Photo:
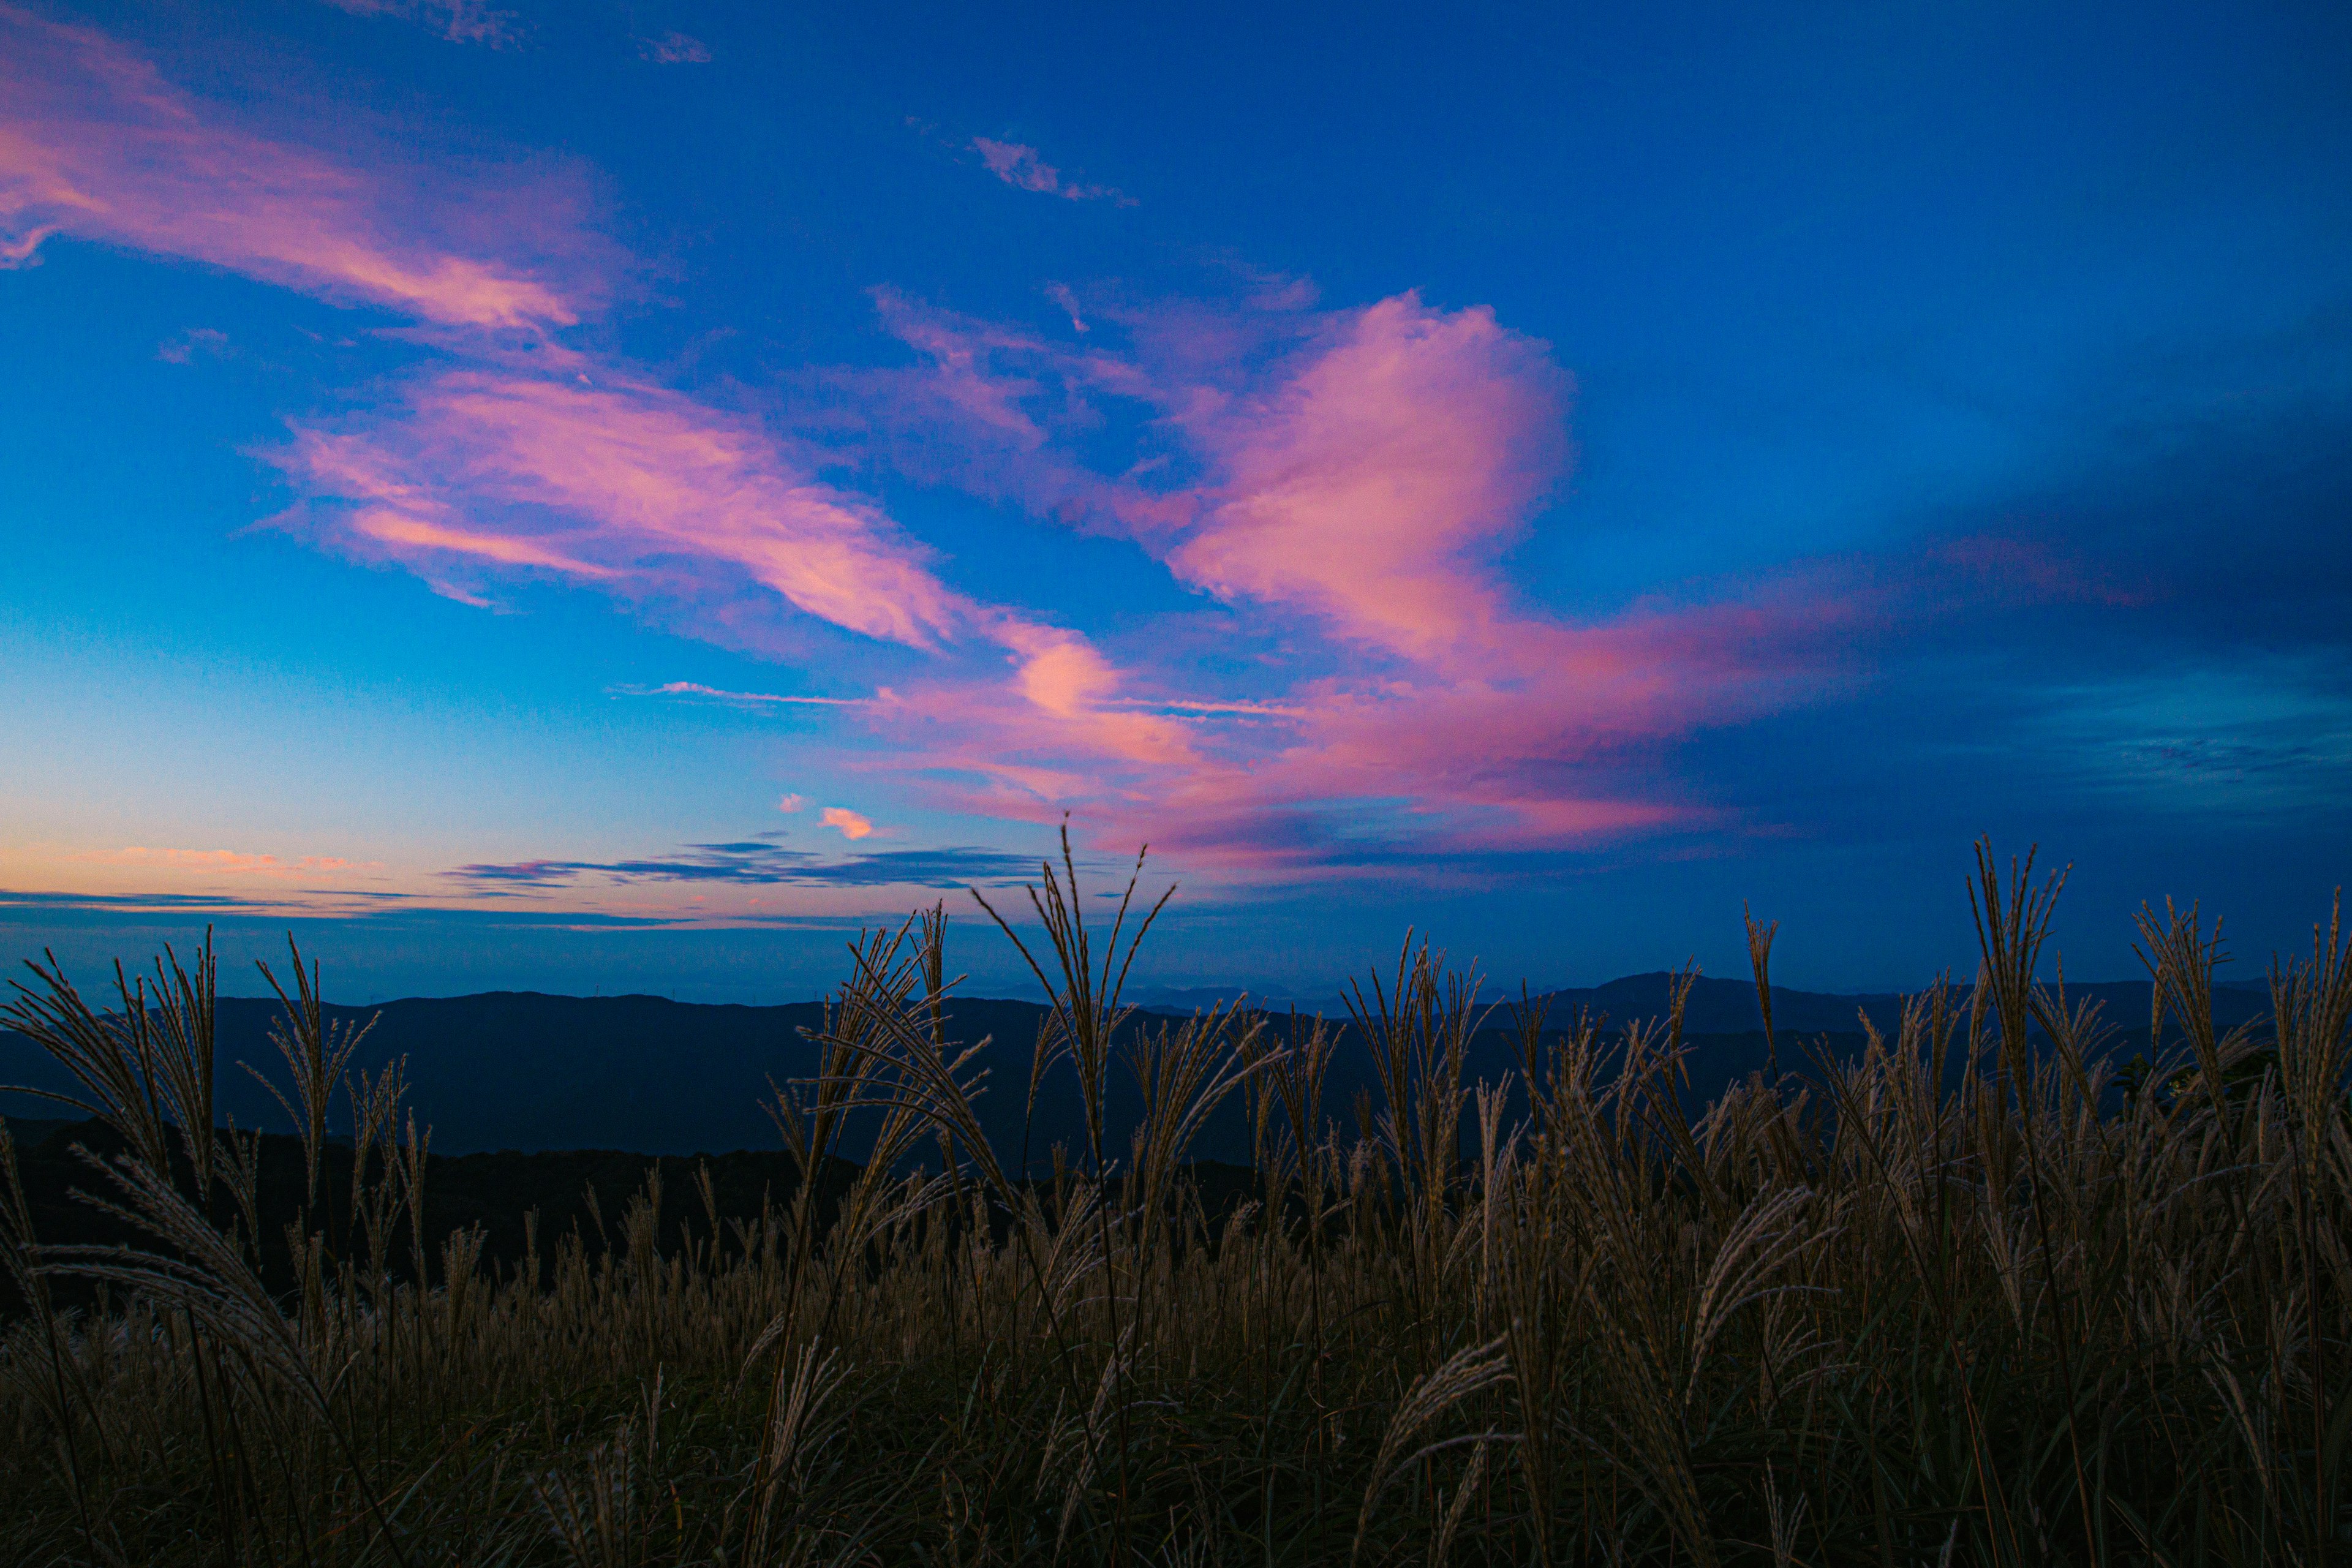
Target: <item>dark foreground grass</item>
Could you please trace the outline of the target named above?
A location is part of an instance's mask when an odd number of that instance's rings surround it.
[[[1034,1051],[947,1038],[942,918],[861,942],[822,1040],[824,1068],[776,1108],[797,1167],[841,1172],[743,1221],[648,1191],[611,1221],[611,1247],[531,1235],[514,1267],[485,1264],[479,1230],[448,1231],[425,1205],[425,1146],[393,1074],[344,1080],[350,1039],[325,1026],[307,974],[288,1004],[280,1088],[304,1153],[292,1226],[262,1237],[262,1146],[211,1128],[211,960],[164,965],[101,1014],[46,969],[9,1017],[75,1069],[119,1153],[89,1161],[87,1189],[137,1241],[113,1248],[44,1241],[0,1149],[0,1247],[25,1301],[0,1349],[0,1555],[29,1563],[2327,1563],[2352,1553],[2344,1462],[2352,1424],[2352,1129],[2346,1100],[2352,952],[2333,925],[2274,975],[2268,1024],[2217,1035],[2209,994],[2219,947],[2190,911],[2142,921],[2168,1055],[2119,1076],[2101,1018],[2036,980],[2054,889],[1984,858],[1975,889],[1985,956],[1975,984],[1918,996],[1898,1033],[1843,1062],[1777,1039],[1775,1064],[1691,1118],[1676,1095],[1677,1014],[1604,1037],[1596,1021],[1522,1015],[1516,1089],[1465,1082],[1473,989],[1423,948],[1360,989],[1356,1026],[1381,1089],[1353,1106],[1321,1103],[1334,1036],[1318,1023],[1219,1011],[1160,1029],[1119,1030],[1118,980],[1146,919],[1089,935],[1063,876],[1038,889],[1055,1013]],[[1046,1184],[1024,1179],[1030,1152],[991,1149],[971,1103],[992,1061],[992,1092],[1033,1097],[1048,1074],[1076,1076],[1090,1131]],[[1255,1202],[1206,1205],[1185,1177],[1188,1143],[1217,1103],[1239,1096],[1256,1129]],[[1149,1107],[1132,1142],[1108,1147],[1100,1108],[1110,1074],[1133,1073]],[[854,1172],[832,1161],[858,1118],[877,1152]]]

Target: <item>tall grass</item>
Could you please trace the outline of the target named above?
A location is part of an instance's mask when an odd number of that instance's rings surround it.
[[[660,1229],[660,1194],[642,1194],[608,1250],[561,1237],[512,1269],[484,1265],[479,1235],[436,1236],[422,1205],[425,1134],[405,1110],[399,1070],[347,1078],[355,1040],[329,1027],[299,957],[281,1029],[283,1100],[310,1173],[290,1289],[264,1281],[250,1131],[214,1128],[210,952],[118,984],[103,1011],[42,963],[7,1018],[58,1057],[124,1151],[89,1163],[89,1194],[152,1239],[129,1250],[44,1244],[0,1132],[0,1251],[27,1305],[0,1343],[0,1550],[32,1562],[303,1563],[2325,1563],[2352,1553],[2344,1462],[2352,1417],[2351,946],[2332,920],[2307,957],[2273,965],[2270,1026],[2217,1033],[2210,993],[2221,944],[2195,910],[2142,914],[2160,1060],[2119,1082],[2104,1019],[2039,973],[2059,884],[1978,851],[1979,974],[1913,997],[1897,1031],[1843,1060],[1776,1038],[1772,1065],[1691,1115],[1680,1085],[1681,1006],[1619,1031],[1522,1002],[1493,1015],[1425,943],[1350,992],[1351,1027],[1229,1008],[1136,1028],[1119,985],[1149,916],[1095,951],[1066,849],[1033,894],[1047,936],[1031,954],[1054,1005],[1013,1090],[1069,1073],[1085,1100],[1087,1147],[1055,1153],[1049,1180],[989,1145],[975,1107],[1004,1053],[950,1036],[944,914],[862,938],[816,1042],[821,1068],[772,1108],[793,1158],[820,1171],[860,1117],[874,1122],[873,1156],[845,1186],[810,1183],[756,1219]],[[1256,1200],[1213,1218],[1185,1177],[1190,1145],[1214,1108],[1244,1106],[1257,1154]],[[1466,1081],[1469,1038],[1484,1021],[1510,1028],[1519,1058],[1510,1084]],[[1378,1090],[1352,1108],[1322,1103],[1337,1049],[1370,1050]],[[1114,1072],[1140,1085],[1141,1125],[1118,1142],[1103,1106]],[[339,1194],[317,1176],[330,1136],[352,1140],[355,1178]],[[1769,1018],[1770,927],[1749,922],[1754,975]],[[103,1287],[95,1310],[65,1310],[52,1285],[68,1277]]]

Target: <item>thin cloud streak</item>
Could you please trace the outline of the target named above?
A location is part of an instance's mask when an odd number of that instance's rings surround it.
[[[275,901],[230,894],[152,892],[111,894],[0,889],[0,910],[34,911],[73,910],[89,911],[268,910],[285,907]]]
[[[1036,862],[1026,856],[971,847],[871,851],[832,861],[775,845],[751,844],[695,846],[688,853],[666,858],[601,861],[539,859],[461,866],[443,874],[447,879],[479,891],[532,892],[572,889],[591,881],[621,886],[643,883],[712,883],[739,885],[873,888],[898,886],[951,888],[976,882],[997,883],[1035,873]]]
[[[732,705],[751,707],[777,706],[860,707],[864,700],[816,696],[742,691],[716,688],[695,682],[679,680],[651,687],[620,687],[612,689],[614,695],[688,697],[706,699]]]
[[[314,873],[383,869],[382,862],[356,862],[339,857],[307,856],[287,862],[273,855],[231,851],[129,847],[108,858],[111,863],[220,874],[289,877]]]

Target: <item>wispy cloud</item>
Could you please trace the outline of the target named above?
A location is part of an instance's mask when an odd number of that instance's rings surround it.
[[[328,5],[354,15],[389,17],[419,26],[452,42],[483,45],[494,48],[512,47],[521,38],[521,20],[512,13],[499,10],[478,0],[327,0]]]
[[[1132,200],[1113,187],[1066,181],[1055,166],[1045,162],[1034,146],[976,136],[971,144],[989,172],[1006,184],[1022,190],[1073,200],[1111,200],[1121,205],[1133,205]]]
[[[1081,313],[1079,302],[1075,293],[1067,285],[1057,281],[1045,285],[1045,294],[1066,312],[1074,331],[1081,334],[1087,333],[1091,330]]]
[[[709,48],[701,40],[679,31],[670,30],[656,37],[644,37],[637,40],[642,58],[655,63],[667,65],[709,63],[713,58]]]
[[[633,606],[661,606],[670,625],[757,650],[763,605],[779,600],[815,620],[878,643],[968,660],[972,647],[1001,649],[1014,667],[1004,689],[1040,723],[1071,733],[1088,731],[1113,749],[1181,758],[1181,732],[1164,720],[1118,707],[1122,674],[1080,634],[958,593],[934,573],[931,552],[870,503],[810,477],[759,424],[623,373],[567,360],[568,375],[497,365],[442,371],[408,385],[402,401],[336,422],[297,422],[290,445],[272,456],[306,499],[276,520],[278,525],[360,560],[404,566],[452,598],[481,605],[516,571],[537,572],[603,591]],[[879,698],[797,697],[669,682],[652,693],[754,706],[870,708]]]
[[[1411,293],[1344,312],[1224,310],[1187,304],[1127,320],[1131,349],[1069,351],[1013,329],[952,317],[886,291],[877,298],[884,323],[925,362],[877,396],[886,416],[909,421],[938,454],[940,478],[998,488],[1066,519],[1124,532],[1155,552],[1181,579],[1230,600],[1248,599],[1311,614],[1339,635],[1387,653],[1424,659],[1454,653],[1483,660],[1482,634],[1514,619],[1497,563],[1565,468],[1568,382],[1542,344],[1502,327],[1487,308],[1435,310]],[[1108,403],[1139,407],[1147,446],[1124,476],[1094,472],[1074,455]]]
[[[314,500],[285,521],[360,558],[398,562],[472,595],[487,569],[531,566],[639,597],[692,588],[714,573],[771,591],[810,616],[866,637],[923,648],[971,624],[974,607],[931,574],[924,549],[898,531],[875,508],[795,471],[754,425],[645,381],[610,374],[595,384],[504,368],[471,368],[441,373],[407,387],[403,405],[332,425],[303,424],[278,461]]]
[[[0,260],[26,265],[48,236],[66,234],[200,261],[339,300],[386,305],[433,323],[484,328],[548,328],[579,321],[581,279],[557,280],[544,268],[473,255],[430,236],[417,194],[329,157],[249,132],[164,83],[150,66],[95,32],[47,22],[12,6],[0,5]],[[509,208],[508,247],[526,237],[523,213],[552,214],[561,228],[575,205],[561,191],[540,187],[529,205]]]

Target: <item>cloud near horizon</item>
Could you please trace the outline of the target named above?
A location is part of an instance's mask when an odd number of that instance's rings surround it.
[[[591,878],[614,886],[644,883],[712,883],[756,886],[805,886],[867,889],[898,886],[955,888],[975,882],[996,883],[1036,873],[1036,861],[1028,856],[970,847],[862,851],[835,861],[764,842],[691,846],[686,853],[665,858],[600,861],[540,859],[462,866],[442,874],[447,879],[481,892],[549,891],[576,887]]]
[[[224,875],[276,878],[383,869],[383,862],[358,862],[338,857],[308,856],[289,861],[270,854],[255,854],[234,851],[128,847],[104,858],[110,864]]]

